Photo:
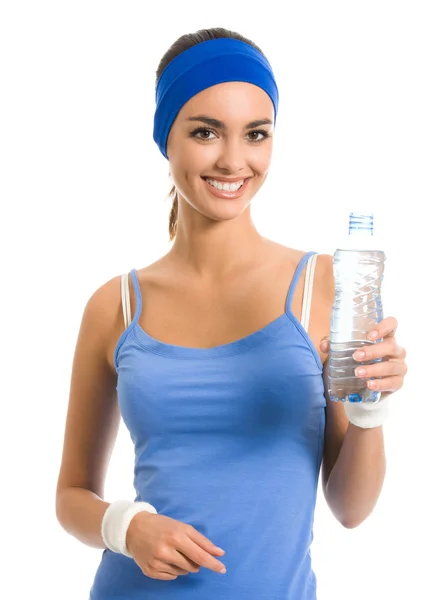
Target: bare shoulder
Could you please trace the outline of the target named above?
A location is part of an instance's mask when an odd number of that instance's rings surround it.
[[[139,282],[149,285],[153,285],[162,284],[165,280],[170,280],[178,273],[178,269],[172,266],[169,256],[166,254],[154,262],[136,270],[137,277]]]
[[[115,372],[113,358],[116,345],[125,328],[123,312],[121,289],[121,281],[123,274],[117,274],[96,289],[92,294],[87,303],[84,314],[84,318],[91,326],[100,342],[103,343],[106,358],[113,372]],[[146,287],[161,284],[172,276],[161,259],[142,268],[135,270],[140,284],[144,283]],[[135,314],[136,300],[131,276],[129,270],[127,283],[130,295],[131,315]]]
[[[115,327],[116,323],[121,313],[121,275],[117,275],[97,288],[92,294],[86,304],[85,313],[96,328],[100,328],[99,334],[103,337],[109,337],[109,330]]]
[[[312,249],[303,249],[291,247],[285,245],[270,239],[264,238],[266,246],[269,252],[273,252],[276,257],[277,254],[280,258],[289,259],[293,261],[291,262],[297,263],[304,256],[309,253]],[[330,262],[332,267],[332,256],[328,254],[324,254],[317,252],[319,260],[322,261]]]
[[[292,266],[296,266],[302,258],[307,252],[296,248],[292,248],[267,238],[265,238],[265,248],[267,257],[272,257],[274,261],[279,261],[285,263],[287,262],[292,264]]]
[[[112,356],[115,344],[124,329],[124,323],[121,298],[121,275],[117,275],[104,283],[95,290],[87,301],[84,312],[81,326],[98,340],[100,345],[100,351],[105,357],[112,370],[114,371]]]
[[[331,254],[318,253],[315,269],[314,278],[314,290],[319,296],[322,295],[332,305],[335,289],[334,285],[333,262],[333,258]],[[268,240],[269,244],[278,260],[284,264],[288,263],[295,269],[301,260],[309,251],[288,247],[278,243]]]

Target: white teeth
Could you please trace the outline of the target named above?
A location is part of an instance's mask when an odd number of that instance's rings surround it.
[[[244,180],[233,183],[221,182],[216,181],[218,180],[206,179],[207,182],[214,187],[222,191],[234,192],[238,191],[243,184]]]

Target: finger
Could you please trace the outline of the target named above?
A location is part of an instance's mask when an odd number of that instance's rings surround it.
[[[189,571],[180,568],[174,564],[170,563],[166,563],[161,561],[158,561],[153,564],[152,571],[156,574],[163,574],[177,577],[177,576],[189,574]]]
[[[406,363],[394,360],[390,360],[388,361],[384,361],[370,365],[362,365],[355,368],[355,375],[360,378],[364,379],[369,378],[386,377],[397,376],[404,377],[407,371]]]
[[[174,550],[173,553],[172,564],[179,569],[189,573],[190,572],[198,572],[200,569],[200,565],[199,565],[177,550]]]
[[[185,569],[180,567],[173,563],[169,563],[166,567],[166,563],[163,567],[164,570],[173,574],[181,576],[189,574],[191,572],[196,572],[199,570],[199,566],[197,569]]]
[[[214,544],[205,536],[195,529],[193,526],[187,525],[185,532],[188,537],[206,551],[211,554],[224,554],[224,550],[218,547]]]
[[[190,561],[173,547],[160,549],[158,553],[158,558],[153,560],[150,566],[153,573],[162,573],[174,575],[176,576],[188,574],[192,572],[199,572],[200,566]]]
[[[398,321],[393,317],[387,317],[374,326],[368,333],[368,339],[373,341],[387,337],[392,337],[395,335],[398,325]]]
[[[201,566],[191,560],[190,560],[176,548],[181,545],[181,539],[189,539],[183,532],[179,534],[177,533],[172,539],[170,545],[161,545],[157,550],[157,552],[150,566],[154,571],[164,571],[168,572],[171,567],[173,574],[182,575],[192,572],[198,572]]]
[[[365,362],[387,357],[391,358],[402,359],[406,357],[406,350],[396,342],[394,338],[388,338],[380,342],[361,347],[360,349],[354,352],[353,357],[356,360],[360,362]]]
[[[225,567],[222,562],[213,557],[211,553],[213,544],[206,538],[193,529],[184,539],[182,543],[178,548],[181,552],[197,564],[204,567],[219,573],[225,572]]]
[[[143,570],[143,573],[148,577],[153,579],[168,580],[172,580],[177,578],[179,575],[173,572],[173,567],[171,571],[171,566],[166,564],[159,561],[160,568],[157,565],[157,563],[150,569]]]
[[[192,541],[189,539],[184,542],[184,546],[181,551],[192,560],[199,565],[218,573],[225,573],[226,569],[223,563],[214,558],[214,557]]]
[[[388,392],[392,393],[402,388],[403,382],[403,378],[398,376],[394,376],[392,377],[387,377],[380,379],[376,379],[370,380],[366,382],[368,388],[374,391],[384,392]]]

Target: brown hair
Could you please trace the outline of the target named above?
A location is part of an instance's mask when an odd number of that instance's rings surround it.
[[[227,38],[236,39],[251,45],[263,55],[262,51],[254,42],[238,33],[224,28],[199,29],[197,32],[183,35],[174,42],[163,56],[156,71],[156,85],[162,73],[169,63],[178,55],[197,44],[214,39],[221,38]],[[173,241],[176,235],[178,218],[178,198],[175,185],[173,185],[168,195],[172,200],[172,205],[169,216],[169,241]]]

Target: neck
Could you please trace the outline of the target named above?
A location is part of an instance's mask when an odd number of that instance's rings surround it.
[[[198,276],[213,279],[219,279],[227,276],[248,265],[262,262],[264,254],[265,239],[257,231],[251,218],[250,206],[234,219],[218,221],[207,218],[188,205],[182,205],[180,211],[177,232],[173,245],[167,256],[177,268],[189,271]]]

